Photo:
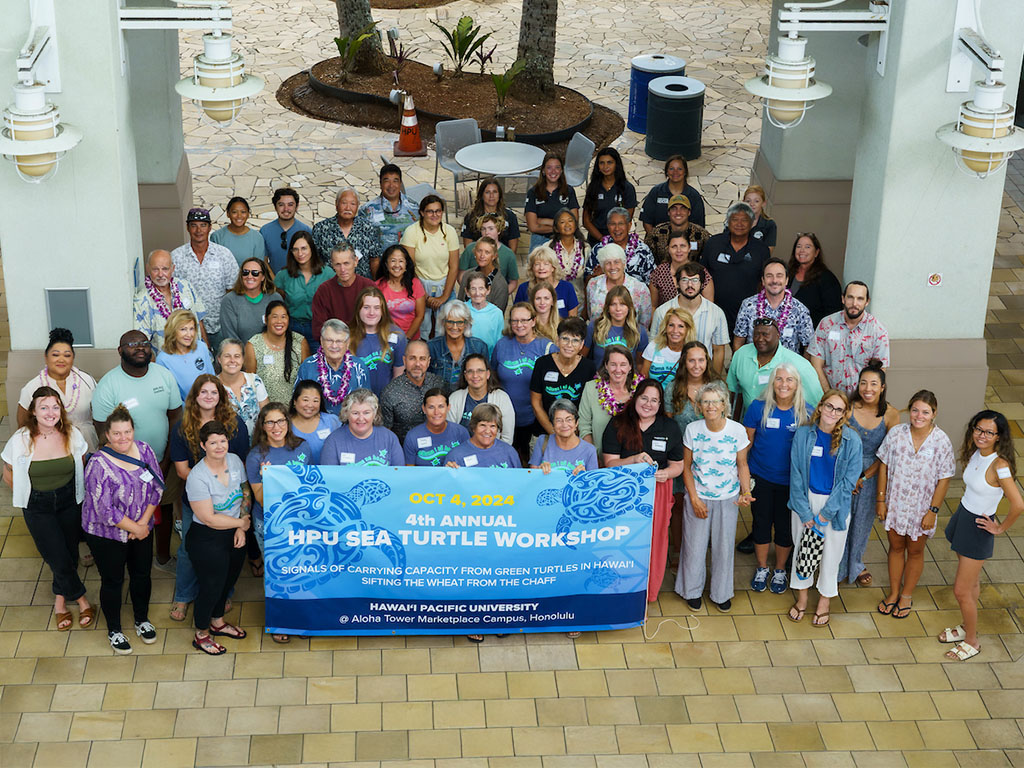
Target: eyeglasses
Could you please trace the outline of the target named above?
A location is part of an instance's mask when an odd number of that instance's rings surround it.
[[[973,430],[974,434],[988,438],[994,438],[998,436],[998,432],[995,431],[985,430],[978,427],[974,427]]]
[[[439,215],[443,214],[443,209],[438,208],[436,209],[425,209],[423,214],[430,215]]]
[[[251,276],[255,276],[257,277],[262,275],[262,270],[254,270],[242,269],[240,274],[244,277]]]
[[[348,344],[348,339],[325,339],[321,338],[321,346],[333,347],[344,346]]]
[[[823,403],[821,407],[823,412],[827,411],[833,413],[840,414],[845,412],[846,408],[845,406],[835,406],[829,403]]]
[[[263,422],[266,427],[275,427],[282,426],[287,424],[287,419],[278,419],[272,420],[268,419]]]
[[[151,342],[143,340],[144,341],[138,341],[126,342],[123,346],[130,349],[135,349],[147,347],[151,344],[149,343]]]
[[[445,319],[445,323],[456,327],[460,327],[465,326],[466,322],[465,320]]]
[[[678,283],[683,284],[699,284],[702,282],[702,278],[699,276],[692,277],[678,277]]]
[[[558,342],[562,344],[569,345],[579,345],[583,343],[583,339],[573,336],[563,335],[558,336]]]
[[[528,318],[524,319],[510,319],[510,325],[524,325],[533,322],[533,318]]]

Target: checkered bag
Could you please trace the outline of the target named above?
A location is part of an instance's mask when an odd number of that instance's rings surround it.
[[[823,556],[824,534],[815,525],[805,529],[801,537],[796,555],[796,564],[795,569],[798,576],[805,579],[810,578],[818,567]]]

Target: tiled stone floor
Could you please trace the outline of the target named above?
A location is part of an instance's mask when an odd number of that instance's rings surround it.
[[[901,622],[874,613],[886,582],[883,545],[874,534],[866,554],[876,585],[842,590],[827,629],[785,620],[790,597],[739,591],[731,614],[691,614],[671,591],[663,592],[645,629],[589,634],[574,642],[554,634],[492,638],[479,647],[451,637],[297,639],[284,648],[262,638],[261,583],[247,574],[240,582],[232,617],[251,632],[224,657],[210,659],[191,650],[189,628],[166,619],[173,579],[156,570],[151,619],[159,626],[158,642],[127,657],[112,656],[102,630],[55,632],[48,575],[5,488],[0,493],[0,767],[91,766],[360,765],[399,764],[428,768],[668,768],[679,766],[1024,766],[1024,642],[1018,610],[1024,599],[1024,528],[997,542],[996,555],[986,566],[982,599],[983,654],[967,664],[946,663],[934,635],[958,616],[949,587],[956,564],[943,540],[932,542],[911,618]],[[227,134],[199,123],[187,107],[186,136],[197,200],[218,209],[234,193],[250,196],[257,212],[268,212],[270,189],[288,182],[304,191],[306,220],[331,214],[333,190],[345,183],[367,193],[393,137],[370,131],[318,124],[280,110],[270,95],[283,78],[330,53],[334,9],[324,0],[234,2],[240,42],[253,69],[268,77],[268,89]],[[610,1],[561,0],[557,77],[624,113],[630,56],[652,50],[651,37],[674,40],[665,50],[690,60],[689,73],[709,84],[704,156],[690,166],[715,224],[743,185],[758,141],[759,118],[739,84],[765,52],[767,0],[625,6]],[[1018,164],[1008,178],[986,331],[992,371],[987,399],[1007,413],[1023,446],[1024,298],[1024,177]],[[520,5],[512,0],[459,1],[439,10],[376,13],[384,28],[399,22],[406,40],[422,48],[438,36],[426,19],[470,13],[488,28],[515,27]],[[642,137],[628,132],[616,142],[641,193],[661,178],[658,164],[643,155]],[[402,162],[410,182],[432,180],[432,157]],[[737,557],[737,586],[750,580],[751,558]],[[499,61],[508,61],[515,39],[499,34]],[[95,569],[85,569],[90,597],[99,591]],[[198,36],[185,36],[182,60],[192,56]]]

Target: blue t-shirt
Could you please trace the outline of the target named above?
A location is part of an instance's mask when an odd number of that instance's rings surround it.
[[[297,218],[293,219],[293,224],[285,233],[279,222],[276,218],[260,228],[260,233],[264,239],[266,256],[267,261],[275,273],[286,267],[288,248],[296,232],[303,231],[312,233],[311,227]],[[329,262],[330,254],[321,254],[322,258]],[[282,234],[284,234],[284,244],[282,245]]]
[[[351,433],[348,424],[343,424],[326,439],[322,448],[320,465],[327,465],[400,466],[404,466],[404,453],[396,435],[384,427],[374,426],[370,435],[365,438],[358,438]]]
[[[538,467],[545,461],[550,463],[552,470],[563,470],[571,473],[579,464],[586,470],[598,469],[597,451],[594,445],[581,439],[575,449],[565,450],[559,447],[555,436],[544,436],[537,440],[530,458],[530,465]]]
[[[397,325],[392,325],[388,337],[389,351],[386,356],[381,354],[380,338],[378,334],[368,334],[358,345],[355,355],[363,364],[369,377],[369,387],[378,397],[391,380],[395,361],[403,361],[407,342],[404,332]]]
[[[415,466],[443,466],[450,451],[469,440],[469,433],[462,425],[447,422],[444,430],[441,434],[436,434],[430,431],[425,423],[415,426],[407,433],[404,444],[405,464]]]
[[[201,340],[197,340],[195,350],[182,354],[171,354],[160,350],[155,362],[170,371],[178,385],[179,390],[182,400],[186,398],[192,385],[200,374],[215,374],[212,357],[206,343]]]
[[[359,388],[370,388],[369,377],[363,362],[354,354],[350,359],[352,371],[345,396]],[[316,359],[316,355],[312,355],[300,364],[295,380],[296,384],[306,379],[319,382],[319,374]],[[328,386],[323,389],[329,389],[333,392],[338,390],[345,372],[344,364],[335,370],[327,366]],[[325,409],[336,416],[340,411],[342,400],[335,404],[325,397],[324,402]]]
[[[468,440],[454,448],[447,455],[446,462],[453,462],[461,467],[485,467],[518,468],[522,466],[517,453],[511,446],[497,438],[491,448],[484,450],[473,444]]]
[[[309,433],[303,432],[293,424],[292,429],[293,433],[306,441],[310,455],[310,464],[320,464],[320,457],[323,445],[327,437],[341,426],[340,417],[330,413],[320,413],[319,421],[314,431]]]
[[[835,477],[835,469],[838,451],[835,455],[831,453],[831,444],[832,438],[831,434],[823,432],[820,428],[816,428],[817,434],[810,461],[809,484],[809,490],[814,493],[824,495],[829,495],[833,488]]]
[[[794,411],[792,407],[784,410],[776,407],[769,419],[766,427],[761,424],[765,404],[764,400],[758,399],[750,404],[743,418],[743,427],[755,429],[753,443],[748,454],[748,463],[750,472],[770,482],[786,486],[790,485],[790,459],[791,447],[796,428]]]
[[[563,279],[558,282],[555,288],[558,313],[563,318],[567,317],[569,312],[578,306],[578,301],[575,290],[571,283]],[[528,281],[523,281],[517,289],[515,296],[515,302],[529,302],[529,291],[530,287]]]
[[[487,346],[487,352],[488,356],[492,355],[497,342],[502,336],[504,325],[504,316],[503,311],[493,304],[487,302],[483,309],[477,309],[467,302],[472,319],[472,326],[470,332],[473,337],[482,340]]]
[[[639,341],[632,348],[627,345],[624,335],[624,328],[620,326],[611,326],[608,330],[605,341],[599,344],[594,344],[594,331],[595,321],[591,321],[588,325],[584,346],[590,350],[589,355],[594,362],[595,367],[600,367],[604,357],[604,348],[608,346],[617,345],[623,346],[630,350],[635,361],[639,361],[641,354],[648,344],[648,334],[645,326],[639,325]]]
[[[467,390],[466,400],[463,408],[463,412],[458,423],[463,427],[468,429],[472,414],[477,405],[487,402],[487,396],[479,400],[477,400],[470,396]]]
[[[285,446],[279,447],[268,447],[265,455],[259,447],[251,450],[245,460],[246,475],[250,484],[262,484],[262,471],[265,466],[304,466],[312,463],[308,444],[304,440],[294,449]],[[263,507],[253,498],[252,515],[255,520],[263,520]]]
[[[513,404],[517,427],[525,426],[535,423],[535,416],[531,403],[530,383],[534,367],[537,359],[547,354],[555,345],[547,338],[537,337],[528,344],[522,344],[514,338],[504,336],[496,343],[491,362],[492,368],[502,389],[508,394]]]

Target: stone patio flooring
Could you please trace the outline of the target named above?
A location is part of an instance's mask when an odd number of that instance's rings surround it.
[[[791,623],[783,615],[792,598],[747,592],[753,558],[737,556],[737,595],[731,615],[702,611],[694,618],[672,591],[663,592],[645,629],[587,634],[574,642],[554,633],[491,639],[479,646],[451,637],[297,639],[284,648],[262,637],[262,584],[244,571],[230,617],[251,632],[219,659],[193,652],[190,629],[166,618],[174,580],[156,570],[151,619],[159,626],[158,642],[126,657],[113,657],[102,630],[55,632],[48,575],[4,487],[0,504],[0,767],[90,766],[94,768],[257,765],[406,765],[427,768],[642,768],[774,766],[1024,766],[1024,639],[1019,608],[1024,600],[1024,526],[997,541],[995,557],[985,567],[981,617],[985,649],[969,663],[945,663],[935,635],[959,616],[950,589],[956,561],[943,540],[932,542],[911,617],[899,622],[874,612],[886,582],[883,545],[874,533],[867,554],[875,586],[843,589],[827,629]],[[238,41],[252,70],[267,78],[268,88],[227,132],[200,123],[188,105],[184,126],[197,199],[223,221],[223,206],[232,193],[249,197],[257,213],[267,214],[271,189],[288,183],[304,194],[300,216],[308,221],[330,215],[338,185],[373,191],[381,152],[390,154],[392,135],[312,122],[281,109],[271,96],[282,79],[333,53],[334,6],[325,0],[235,1]],[[561,0],[556,79],[625,114],[631,56],[656,49],[648,40],[667,40],[664,50],[688,59],[688,73],[708,84],[703,157],[690,165],[714,226],[745,184],[758,140],[761,118],[740,84],[764,56],[768,0],[633,4]],[[1024,445],[1024,262],[1021,164],[1010,175],[991,290],[989,319],[990,403],[1012,418],[1018,446]],[[496,58],[505,66],[513,55],[520,5],[515,0],[459,1],[439,9],[375,12],[383,29],[400,23],[405,41],[420,48],[423,61],[437,61],[438,35],[427,19],[471,14],[487,29],[505,29]],[[662,177],[659,164],[643,154],[643,137],[628,132],[615,142],[641,195]],[[409,183],[432,180],[433,156],[401,163]],[[197,50],[198,35],[183,35],[182,59],[186,64]],[[98,594],[98,579],[94,568],[82,570],[92,598]],[[450,178],[443,172],[438,185],[450,196]],[[955,484],[943,520],[961,492]]]

